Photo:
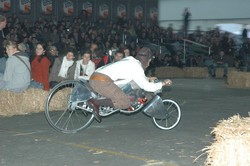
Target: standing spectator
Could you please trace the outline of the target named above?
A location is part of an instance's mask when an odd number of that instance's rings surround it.
[[[3,43],[6,38],[6,37],[3,30],[6,26],[7,22],[6,17],[1,15],[0,16],[0,57],[3,57],[4,55],[4,50]]]
[[[91,59],[91,52],[89,51],[85,51],[82,56],[82,59],[81,59],[76,62],[75,79],[80,79],[89,80],[90,76],[92,75],[95,70],[95,64]]]
[[[31,65],[32,79],[30,87],[33,88],[37,88],[47,90],[47,91],[50,90],[49,79],[49,71],[51,63],[47,56],[46,55],[46,46],[45,44],[40,42],[41,43],[37,43],[35,52],[35,56],[33,60],[32,61]]]
[[[0,74],[0,89],[11,90],[9,91],[17,92],[21,92],[27,89],[30,83],[30,64],[29,59],[27,54],[18,50],[18,46],[16,42],[14,41],[6,41],[5,46],[8,57],[6,64],[6,68],[4,74],[5,75]]]
[[[248,31],[246,27],[246,26],[245,24],[242,32],[242,38],[245,39],[248,37]]]
[[[183,18],[184,16],[183,20],[184,22],[183,27],[184,33],[184,37],[187,37],[188,27],[189,29],[189,23],[191,15],[190,9],[188,8],[186,8],[184,9]]]
[[[65,56],[61,57],[57,57],[55,60],[50,72],[49,79],[51,88],[52,88],[57,84],[64,80],[71,79],[73,80],[74,78],[75,70],[74,55],[74,51],[70,50],[69,49]]]

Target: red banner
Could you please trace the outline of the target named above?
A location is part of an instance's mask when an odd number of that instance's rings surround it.
[[[5,12],[6,12],[10,11],[11,5],[11,4],[10,0],[1,0],[0,3],[0,11]]]
[[[91,3],[87,1],[88,2],[83,3],[83,10],[85,10],[88,17],[92,16],[93,10],[92,3]]]
[[[103,4],[99,6],[99,9],[100,17],[104,19],[108,18],[109,14],[109,8],[107,4]]]
[[[74,12],[74,6],[72,5],[74,5],[72,1],[70,0],[64,0],[63,9],[65,15],[68,16],[72,16]]]
[[[136,6],[135,9],[135,18],[139,20],[141,20],[143,17],[143,7],[141,6]]]
[[[126,6],[122,4],[121,4],[117,6],[117,16],[121,18],[127,17],[126,16]]]
[[[19,0],[19,9],[21,13],[26,14],[30,14],[31,10],[31,0]]]

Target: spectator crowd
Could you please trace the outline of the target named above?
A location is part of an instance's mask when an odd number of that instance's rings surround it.
[[[29,86],[48,90],[63,80],[68,79],[78,79],[80,78],[88,80],[94,70],[106,64],[117,61],[125,56],[135,56],[139,49],[138,39],[151,43],[159,43],[159,39],[164,39],[164,42],[170,43],[174,43],[184,39],[183,30],[175,31],[171,24],[165,29],[160,27],[156,24],[147,25],[139,21],[133,22],[129,20],[120,20],[116,22],[100,20],[96,22],[90,22],[80,18],[75,18],[71,20],[64,18],[58,21],[53,18],[50,20],[40,18],[33,23],[26,19],[21,21],[15,13],[8,17],[0,16],[0,49],[0,89],[9,89],[1,79],[6,78],[5,73],[14,65],[9,62],[13,54],[16,58],[17,63],[15,65],[25,64],[25,68],[19,70],[28,73],[25,77],[26,84],[21,86],[21,88],[14,88],[14,91],[21,91]],[[163,54],[158,51],[154,52],[155,58],[151,65],[154,66],[176,66],[182,68],[186,66],[208,66],[213,77],[214,75],[214,69],[217,67],[240,66],[240,64],[247,66],[246,62],[246,58],[250,52],[250,42],[248,38],[244,38],[242,46],[240,50],[236,50],[235,43],[233,39],[229,33],[223,33],[217,28],[203,32],[199,26],[197,29],[184,37],[186,39],[211,47],[211,53],[209,57],[203,53],[193,55],[189,55],[184,63],[181,59],[182,53],[176,50],[168,54]],[[222,53],[226,60],[223,59],[223,66],[217,57],[221,57]],[[9,49],[14,49],[13,53],[10,53]],[[11,55],[7,60],[6,54]],[[124,42],[124,34],[126,37],[126,42]],[[30,84],[26,81],[31,79]],[[225,78],[227,70],[225,68]]]

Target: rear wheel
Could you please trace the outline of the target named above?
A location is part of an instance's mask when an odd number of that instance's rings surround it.
[[[60,131],[64,133],[75,133],[89,126],[94,119],[94,114],[93,116],[92,111],[88,106],[86,102],[88,102],[85,100],[81,101],[73,99],[76,92],[76,88],[74,87],[87,88],[85,87],[80,87],[85,85],[82,82],[74,80],[69,80],[60,83],[53,88],[49,94],[48,99],[47,97],[46,104],[45,115],[48,122],[53,128]]]
[[[162,101],[165,107],[166,115],[166,116],[162,118],[158,118],[152,117],[154,124],[159,128],[163,130],[169,130],[175,127],[179,122],[181,117],[181,113],[179,105],[176,102],[172,100],[167,99]]]

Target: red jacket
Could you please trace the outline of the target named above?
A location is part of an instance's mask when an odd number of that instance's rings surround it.
[[[47,57],[43,57],[41,61],[39,63],[38,58],[40,56],[36,56],[32,62],[31,65],[32,79],[33,79],[37,82],[42,83],[44,87],[44,90],[50,90],[49,79],[49,70],[51,63]]]

